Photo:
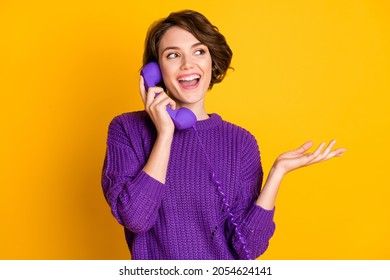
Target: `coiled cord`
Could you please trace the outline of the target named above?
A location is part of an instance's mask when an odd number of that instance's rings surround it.
[[[248,260],[251,260],[250,253],[247,247],[247,244],[242,234],[238,224],[235,216],[231,210],[231,207],[227,201],[227,199],[226,195],[222,189],[222,185],[220,181],[217,179],[215,174],[214,169],[211,164],[211,162],[203,145],[197,130],[196,129],[194,124],[193,129],[195,130],[198,141],[203,151],[211,171],[211,176],[213,183],[217,186],[217,190],[221,197],[225,210],[229,217],[230,221],[232,224],[234,228],[239,241],[245,253]]]

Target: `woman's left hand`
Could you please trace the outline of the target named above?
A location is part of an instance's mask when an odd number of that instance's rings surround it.
[[[346,150],[345,148],[340,148],[333,150],[332,149],[336,142],[335,140],[332,140],[324,150],[326,143],[320,144],[318,148],[312,153],[307,152],[313,145],[312,141],[307,142],[297,149],[281,154],[275,161],[271,169],[264,186],[257,200],[256,204],[265,209],[272,210],[274,206],[279,187],[284,175],[293,170],[316,163],[322,162],[337,156],[341,156]]]
[[[337,156],[341,156],[346,150],[345,148],[340,148],[333,150],[332,149],[336,142],[335,140],[332,140],[324,150],[326,143],[320,144],[316,150],[312,153],[306,153],[311,148],[313,144],[311,141],[307,142],[297,149],[281,154],[275,161],[273,168],[279,170],[284,175],[293,170],[316,163],[322,162]]]

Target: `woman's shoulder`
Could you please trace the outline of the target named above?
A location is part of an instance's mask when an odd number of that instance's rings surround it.
[[[138,138],[150,138],[155,130],[152,122],[148,115],[145,111],[137,111],[133,112],[129,112],[123,113],[114,117],[111,121],[109,125],[108,134],[108,139],[114,140],[118,142],[120,138],[122,143],[128,143],[130,139],[134,140]]]
[[[225,131],[226,130],[228,134],[229,135],[233,135],[242,138],[247,138],[253,140],[255,140],[255,138],[253,134],[250,131],[243,127],[230,121],[222,120],[222,125]]]
[[[111,123],[115,123],[132,122],[140,122],[144,121],[147,116],[147,113],[144,111],[135,111],[131,112],[125,112],[115,116],[112,120]]]
[[[237,124],[227,121],[223,121],[226,131],[225,135],[231,138],[232,143],[236,144],[233,146],[239,147],[240,151],[241,151],[243,156],[253,156],[258,155],[260,151],[258,143],[256,137],[247,129]]]
[[[133,112],[126,112],[118,115],[113,118],[110,123],[110,128],[119,128],[123,130],[142,129],[142,127],[149,128],[151,123],[150,124],[151,121],[148,115],[145,111],[137,111]]]

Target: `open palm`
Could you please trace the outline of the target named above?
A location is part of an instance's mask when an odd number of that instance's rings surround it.
[[[345,152],[346,148],[340,148],[333,150],[332,149],[336,142],[337,141],[333,140],[324,148],[327,143],[321,143],[313,153],[306,152],[311,148],[313,144],[310,140],[297,149],[281,154],[275,161],[274,166],[283,171],[284,175],[285,174],[295,169],[321,162],[322,162],[337,156],[341,156]]]

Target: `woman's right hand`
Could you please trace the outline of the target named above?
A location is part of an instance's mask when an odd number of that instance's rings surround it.
[[[175,109],[176,105],[172,99],[168,97],[161,87],[150,87],[146,93],[143,77],[141,75],[140,82],[140,91],[143,102],[145,106],[145,109],[151,118],[157,130],[157,138],[149,157],[143,169],[145,173],[164,184],[165,184],[168,165],[170,154],[170,148],[173,140],[174,124],[166,109],[168,105]]]
[[[144,80],[141,74],[140,76],[140,92],[146,111],[149,115],[153,122],[157,130],[159,136],[165,135],[168,136],[172,136],[175,128],[174,124],[167,111],[166,108],[169,105],[174,110],[177,104],[170,98],[168,96],[161,87],[150,87],[147,92],[145,89]]]

